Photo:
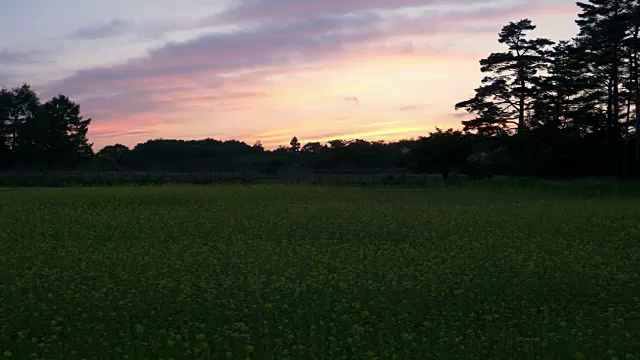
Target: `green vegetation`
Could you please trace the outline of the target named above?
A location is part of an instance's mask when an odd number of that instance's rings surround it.
[[[176,187],[148,188],[38,189],[0,190],[0,357],[62,359],[100,358],[305,359],[429,359],[640,359],[640,221],[640,198],[562,193],[530,189],[468,187],[415,190],[292,186]]]

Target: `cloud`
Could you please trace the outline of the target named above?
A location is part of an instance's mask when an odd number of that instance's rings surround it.
[[[11,79],[10,74],[7,72],[0,70],[0,88],[8,87],[12,82]]]
[[[260,85],[262,80],[282,72],[287,68],[298,66],[306,66],[308,61],[315,60],[340,51],[349,45],[381,37],[382,33],[377,26],[380,19],[373,14],[333,17],[324,17],[282,25],[264,25],[231,33],[213,33],[185,43],[171,43],[150,52],[147,57],[135,59],[119,66],[96,68],[80,71],[65,79],[52,83],[48,87],[49,92],[63,92],[87,98],[85,105],[93,110],[111,104],[119,105],[108,107],[109,111],[114,112],[149,110],[154,110],[169,105],[170,101],[159,100],[162,96],[180,93],[185,96],[199,97],[203,100],[221,100],[239,98],[233,87],[244,83],[250,86]],[[260,90],[249,90],[252,96],[259,96]]]
[[[79,29],[70,36],[76,39],[92,40],[101,39],[119,36],[131,31],[134,27],[134,23],[130,21],[122,19],[115,19],[105,24],[84,27]]]
[[[105,138],[125,137],[144,136],[154,135],[154,131],[148,130],[132,130],[130,131],[95,131],[91,132],[91,136],[98,139]]]
[[[0,49],[0,65],[6,66],[16,64],[27,62],[31,62],[35,60],[35,58],[38,53],[34,52],[18,51],[14,51],[4,50]]]
[[[342,119],[338,119],[332,122],[331,130],[327,132],[327,127],[317,126],[310,128],[306,126],[291,127],[250,134],[243,134],[240,138],[250,142],[260,140],[267,148],[274,148],[280,145],[285,144],[294,136],[298,137],[302,143],[313,142],[325,142],[337,139],[349,140],[356,139],[362,139],[374,141],[383,139],[400,138],[410,135],[427,131],[428,127],[421,123],[411,120],[379,121],[370,121],[366,123],[342,123]]]
[[[68,38],[72,40],[107,40],[115,38],[127,36],[139,40],[159,39],[172,32],[199,30],[202,27],[208,27],[215,24],[203,23],[202,19],[196,18],[168,17],[170,18],[155,18],[136,21],[116,18],[104,23],[82,27],[69,34]]]
[[[387,127],[383,126],[376,126],[374,130],[354,131],[339,131],[323,133],[310,134],[302,138],[306,142],[325,142],[338,139],[345,140],[362,139],[360,140],[376,141],[384,139],[389,140],[402,138],[408,135],[424,132],[428,127],[412,126],[408,126],[404,127],[400,126]],[[283,139],[273,139],[270,141],[262,142],[267,146],[275,146],[285,140]]]
[[[448,115],[451,118],[460,120],[470,118],[475,116],[475,115],[465,112],[458,112],[456,113],[452,113]]]
[[[321,15],[327,15],[348,14],[378,10],[393,10],[411,7],[421,7],[440,4],[455,4],[472,5],[476,3],[490,2],[487,0],[373,0],[325,0],[321,1],[313,0],[242,0],[235,6],[215,18],[231,21],[245,21],[284,20]]]
[[[348,102],[350,102],[356,105],[359,105],[360,103],[359,98],[355,96],[351,96],[353,97],[345,97],[344,100]]]
[[[29,69],[34,66],[45,64],[48,60],[44,54],[38,51],[13,51],[0,49],[0,87],[11,87],[23,82],[26,77],[25,75],[29,73]]]
[[[279,24],[262,24],[234,32],[208,34],[187,42],[172,42],[149,52],[147,57],[134,59],[118,66],[97,68],[82,70],[64,80],[52,83],[50,87],[73,93],[90,93],[97,89],[106,89],[116,92],[133,91],[146,87],[157,89],[157,86],[169,84],[168,80],[198,79],[204,76],[215,82],[219,76],[272,67],[296,65],[302,65],[308,62],[316,62],[324,57],[347,51],[355,47],[365,47],[394,35],[394,30],[384,29],[385,19],[375,14],[366,13],[335,16],[321,16],[308,20],[303,20]],[[442,29],[433,29],[438,32]]]
[[[429,107],[426,105],[406,105],[408,106],[403,106],[396,108],[396,110],[401,111],[408,112],[425,110]]]
[[[249,103],[269,93],[272,78],[307,68],[321,67],[324,61],[365,52],[372,54],[391,53],[395,55],[412,56],[426,49],[400,38],[418,34],[424,37],[433,35],[485,31],[496,31],[494,23],[488,28],[475,23],[496,12],[502,14],[521,9],[517,7],[501,9],[478,6],[463,7],[444,12],[424,12],[410,17],[400,14],[384,16],[378,13],[364,10],[431,4],[436,1],[399,0],[395,1],[370,0],[364,1],[297,1],[294,9],[309,11],[315,6],[323,6],[318,12],[307,18],[297,18],[282,6],[294,1],[276,0],[274,9],[291,18],[281,22],[259,22],[233,31],[213,32],[180,42],[171,42],[149,51],[147,56],[134,59],[112,67],[99,67],[82,70],[62,80],[50,83],[44,91],[50,94],[62,92],[76,98],[82,105],[84,113],[94,118],[94,125],[103,132],[107,121],[122,127],[133,122],[146,126],[159,122],[168,123],[187,117],[196,110],[208,111],[246,108]],[[116,20],[104,25],[78,31],[75,35],[86,38],[114,36],[136,26],[124,20]],[[255,10],[267,5],[265,1],[248,1],[241,5]],[[239,6],[225,14],[241,14]],[[463,3],[462,0],[451,0],[450,3]],[[357,103],[357,97],[345,100]],[[428,49],[431,55],[437,50]],[[484,4],[483,0],[472,4]]]

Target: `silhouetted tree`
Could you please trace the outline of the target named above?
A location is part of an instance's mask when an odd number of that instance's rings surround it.
[[[584,69],[584,76],[592,80],[589,87],[601,113],[598,127],[604,131],[604,139],[601,160],[604,169],[609,173],[614,173],[618,171],[621,163],[625,163],[624,136],[628,131],[631,107],[631,95],[634,91],[625,92],[623,86],[633,71],[633,51],[628,48],[633,42],[628,39],[633,31],[634,16],[637,6],[637,0],[589,0],[584,2],[577,2],[581,10],[577,22],[580,29],[578,38],[583,49],[587,65]],[[627,105],[628,114],[625,114],[625,101]]]
[[[635,144],[634,159],[635,175],[640,175],[640,110],[640,72],[640,1],[635,1],[631,2],[627,8],[628,18],[628,23],[625,41],[625,45],[627,48],[628,58],[628,78],[625,85],[628,93],[628,105],[627,110],[628,126],[634,130]],[[633,113],[631,112],[633,103]]]
[[[319,142],[311,142],[304,145],[301,150],[304,153],[319,153],[319,152],[326,147]]]
[[[72,101],[67,97],[63,95],[59,95],[44,104],[45,115],[48,122],[46,134],[46,148],[49,163],[70,164],[78,163],[90,159],[93,155],[92,147],[87,138],[88,128],[92,120],[83,118],[80,114],[80,106]]]
[[[3,111],[5,114],[5,128],[6,134],[10,148],[15,151],[17,150],[19,133],[21,132],[27,123],[35,121],[38,116],[41,109],[41,103],[35,91],[29,85],[25,84],[5,92],[5,105],[8,108]]]
[[[461,172],[465,170],[467,158],[471,155],[471,147],[470,136],[454,129],[442,130],[436,127],[436,131],[431,133],[426,137],[422,137],[417,140],[411,152],[418,171],[423,172],[433,172],[442,174],[443,180],[447,180],[451,172]]]
[[[515,126],[519,133],[527,128],[527,115],[532,109],[531,105],[537,94],[540,81],[539,71],[546,68],[548,59],[547,48],[554,43],[547,39],[527,39],[528,32],[535,30],[536,26],[529,20],[525,19],[518,22],[512,22],[503,28],[499,37],[499,42],[508,46],[508,52],[494,53],[487,58],[480,61],[482,72],[491,74],[482,79],[482,86],[476,89],[476,94],[474,98],[457,104],[456,109],[462,108],[479,116],[475,119],[463,122],[466,130],[475,130],[487,134],[495,134],[508,132]]]
[[[620,93],[623,47],[628,20],[625,6],[630,2],[626,0],[589,0],[585,2],[576,3],[582,10],[576,22],[580,28],[579,36],[591,66],[588,70],[593,72],[597,81],[593,85],[606,91],[606,126],[609,137],[615,137],[619,129],[619,124],[621,108]]]
[[[333,149],[338,149],[346,147],[348,145],[348,141],[337,139],[336,140],[332,140],[328,142],[329,146]]]
[[[5,169],[9,167],[12,161],[12,154],[10,144],[10,136],[11,132],[9,126],[10,107],[12,106],[13,98],[12,94],[7,89],[0,89],[0,169]]]
[[[291,141],[290,142],[290,151],[294,153],[298,153],[300,151],[301,147],[301,145],[297,137],[293,137]]]
[[[578,128],[582,126],[576,113],[577,107],[586,110],[587,104],[580,100],[580,95],[588,84],[583,75],[585,65],[579,49],[568,41],[560,41],[549,54],[547,76],[540,78],[539,91],[533,106],[534,116],[532,126],[558,130],[569,128]]]
[[[114,145],[106,146],[97,153],[96,156],[102,167],[107,166],[113,170],[117,170],[127,164],[127,159],[130,155],[131,150],[127,146],[120,144],[116,144]]]

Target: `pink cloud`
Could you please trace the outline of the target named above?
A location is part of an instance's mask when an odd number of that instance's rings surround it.
[[[271,79],[278,77],[282,78],[299,71],[311,71],[321,69],[338,59],[386,55],[410,57],[427,54],[440,57],[464,57],[464,52],[447,53],[418,46],[406,38],[448,34],[474,34],[480,32],[496,32],[495,23],[488,26],[482,22],[519,14],[532,7],[531,3],[500,9],[471,5],[463,10],[409,17],[398,15],[384,17],[371,13],[358,11],[369,9],[388,9],[432,4],[438,1],[401,0],[395,1],[372,0],[334,1],[269,0],[273,7],[267,8],[264,1],[249,1],[228,12],[227,16],[247,16],[260,15],[292,17],[305,13],[315,15],[307,19],[263,24],[230,33],[214,33],[181,43],[170,43],[151,51],[147,57],[132,60],[117,66],[83,70],[67,78],[49,85],[48,93],[62,92],[78,98],[83,107],[83,112],[95,119],[92,134],[101,141],[115,139],[120,134],[133,138],[162,132],[163,128],[160,124],[172,124],[192,120],[189,116],[200,116],[204,113],[251,107],[259,99],[268,95],[273,86]],[[538,7],[538,11],[556,12],[563,7]],[[352,130],[351,134],[374,134]],[[291,2],[293,8],[284,7]],[[473,1],[477,5],[485,2]],[[475,58],[477,54],[466,54]],[[452,1],[461,4],[465,1]]]

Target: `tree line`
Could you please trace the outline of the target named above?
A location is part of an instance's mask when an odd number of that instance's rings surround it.
[[[84,119],[80,114],[80,106],[63,95],[56,96],[43,104],[31,86],[25,84],[11,89],[0,89],[0,168],[26,167],[44,169],[48,168],[73,167],[90,160],[94,155],[92,147],[87,138],[87,134],[91,119]]]
[[[289,145],[270,151],[258,143],[251,145],[237,140],[225,141],[210,139],[194,141],[155,139],[129,148],[120,144],[105,147],[94,154],[87,139],[87,130],[92,120],[82,118],[78,104],[61,95],[43,104],[28,85],[0,91],[0,165],[3,169],[17,168],[59,169],[80,167],[110,171],[131,170],[183,172],[204,171],[254,171],[272,173],[294,169],[328,170],[345,169],[389,169],[402,168],[419,173],[440,173],[445,177],[454,172],[483,177],[499,174],[520,176],[559,177],[603,176],[640,177],[640,28],[640,0],[591,0],[577,3],[580,11],[577,23],[580,31],[573,38],[557,42],[531,36],[536,27],[529,18],[509,23],[499,32],[498,41],[505,47],[503,52],[493,53],[480,61],[480,70],[485,75],[472,98],[458,103],[455,108],[473,114],[473,118],[462,122],[463,128],[434,131],[418,138],[393,142],[356,140],[335,140],[325,143],[313,142],[302,145],[295,136]]]
[[[506,51],[492,54],[480,61],[481,71],[486,74],[474,97],[455,106],[477,115],[474,119],[463,122],[465,131],[472,131],[489,137],[505,139],[490,151],[501,150],[512,158],[530,164],[529,173],[549,174],[638,176],[640,171],[640,114],[637,110],[640,99],[639,53],[640,49],[640,2],[636,0],[590,0],[576,3],[581,10],[576,21],[580,32],[573,38],[555,43],[547,39],[530,37],[536,26],[528,19],[510,23],[499,33],[499,42],[506,47]]]

